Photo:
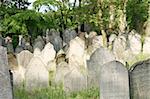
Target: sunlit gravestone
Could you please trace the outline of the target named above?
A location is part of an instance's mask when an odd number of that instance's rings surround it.
[[[131,95],[131,99],[150,99],[150,59],[148,60],[136,63],[137,64],[133,65],[130,71],[130,85]]]
[[[0,99],[12,99],[13,98],[12,93],[12,88],[10,78],[8,67],[7,53],[7,49],[1,46],[0,47]]]
[[[129,85],[128,72],[126,68],[125,68],[123,64],[117,61],[111,61],[111,62],[104,64],[100,71],[100,99],[129,99]]]

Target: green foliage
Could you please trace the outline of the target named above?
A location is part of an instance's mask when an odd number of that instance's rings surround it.
[[[122,14],[121,10],[127,10],[123,13],[127,15],[127,21],[129,26],[131,30],[134,29],[138,30],[139,33],[142,28],[142,27],[145,21],[147,20],[148,16],[148,1],[150,0],[128,0],[126,9],[125,7],[124,4],[125,6],[127,0],[99,0],[101,2],[99,5],[98,0],[80,0],[78,5],[77,2],[71,3],[67,0],[36,0],[33,4],[33,5],[35,9],[33,10],[28,10],[27,7],[30,4],[25,0],[11,0],[8,2],[3,2],[0,6],[0,27],[2,32],[3,30],[4,34],[4,35],[9,34],[14,34],[18,35],[20,34],[25,35],[29,35],[34,38],[38,35],[40,35],[44,32],[45,32],[47,28],[52,28],[57,29],[60,31],[62,31],[67,28],[71,28],[74,29],[80,25],[84,23],[90,24],[94,27],[93,30],[100,31],[100,29],[102,29],[106,30],[109,28],[110,18],[110,5],[114,5],[115,7],[115,11],[114,13],[115,17],[113,30],[117,30],[119,23],[119,19],[121,14]],[[39,11],[44,5],[47,9],[44,13],[40,13]],[[101,10],[102,18],[98,18],[100,17],[98,12]]]
[[[99,89],[97,88],[93,88],[86,90],[81,91],[79,92],[75,92],[68,95],[65,93],[61,87],[50,87],[46,89],[42,89],[31,91],[33,92],[28,92],[24,89],[16,89],[14,92],[14,98],[17,99],[99,99]]]
[[[127,16],[127,21],[130,28],[130,29],[134,29],[138,31],[140,33],[142,32],[142,28],[145,21],[147,20],[148,16],[148,11],[149,5],[148,1],[150,0],[128,0],[126,11],[128,12],[126,12]]]

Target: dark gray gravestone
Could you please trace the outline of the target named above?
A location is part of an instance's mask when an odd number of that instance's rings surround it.
[[[54,48],[56,51],[57,52],[61,49],[63,48],[63,42],[61,36],[60,38],[60,33],[57,31],[53,29],[49,30],[51,31],[47,31],[46,36],[46,42],[48,43],[49,42],[53,44]]]
[[[22,46],[17,46],[15,50],[15,53],[19,53],[24,50]]]
[[[7,52],[6,48],[5,48],[1,46],[0,47],[0,99],[12,99],[13,98],[12,93],[12,88],[11,84],[9,71],[8,68]]]
[[[130,71],[130,83],[131,95],[131,99],[150,99],[150,59],[145,61],[144,61],[136,63],[137,64],[134,64]]]
[[[7,45],[7,52],[10,53],[14,53],[14,51],[13,44],[10,42],[8,42]]]
[[[63,34],[63,41],[68,44],[69,44],[69,42],[77,36],[77,34],[75,30],[67,29],[66,29]]]
[[[45,43],[42,37],[40,36],[38,36],[35,40],[34,45],[33,43],[33,47],[34,49],[39,48],[41,51],[44,47]]]
[[[5,41],[3,37],[1,35],[0,38],[0,46],[4,46],[5,45]]]
[[[100,48],[98,48],[91,56],[89,61],[87,61],[88,75],[88,87],[99,87],[99,78],[100,74],[99,73],[101,72],[99,71],[102,65],[104,65],[104,64],[109,62],[115,60],[115,58],[113,54],[109,51],[106,49],[102,47]]]
[[[129,85],[128,72],[126,68],[125,68],[123,64],[117,61],[113,61],[108,63],[104,65],[103,65],[102,69],[100,71],[100,99],[129,99]]]

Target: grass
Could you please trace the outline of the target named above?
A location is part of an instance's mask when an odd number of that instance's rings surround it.
[[[68,94],[66,94],[62,88],[58,87],[50,87],[46,89],[41,89],[35,90],[31,92],[28,92],[24,89],[15,89],[14,92],[14,99],[99,99],[99,89],[97,88],[93,88],[86,90],[81,91],[79,92],[75,92]]]

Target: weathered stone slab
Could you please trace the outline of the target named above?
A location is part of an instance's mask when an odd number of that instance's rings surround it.
[[[2,37],[0,33],[0,46],[4,46],[5,45],[5,41],[3,37]]]
[[[40,36],[38,36],[35,40],[33,47],[34,49],[39,48],[41,51],[44,47],[45,43],[42,37]]]
[[[55,52],[54,47],[50,42],[48,43],[47,43],[41,53],[41,58],[43,62],[47,67],[48,63],[49,62],[54,60],[56,55],[56,50]]]
[[[0,59],[3,64],[8,65],[7,52],[6,48],[5,48],[1,46],[0,47],[0,57],[1,55]]]
[[[95,36],[91,38],[90,36],[92,35],[89,35],[89,36],[88,40],[89,39],[88,43],[87,56],[88,61],[90,57],[96,50],[97,49],[103,46],[103,39],[101,35],[99,36]],[[92,32],[91,31],[91,33],[92,33]]]
[[[57,31],[53,29],[49,30],[51,31],[47,31],[46,36],[46,41],[47,43],[50,42],[53,44],[54,48],[57,52],[61,49],[62,49],[63,45],[63,42],[61,36],[60,38],[60,33]]]
[[[77,70],[78,69],[74,69],[72,70],[68,73],[65,75],[64,80],[64,90],[67,92],[71,92],[80,91],[87,88],[87,79],[86,75],[84,75]]]
[[[69,64],[70,68],[74,68],[74,67],[81,71],[84,71],[86,67],[85,60],[85,50],[84,52],[85,46],[85,42],[81,39],[78,37],[76,37],[76,38],[70,41],[70,46],[67,54],[67,58],[69,58]]]
[[[22,66],[18,66],[18,67],[12,70],[13,76],[13,87],[16,88],[23,88],[24,86],[25,74],[25,70]]]
[[[22,68],[26,68],[33,56],[33,54],[27,50],[25,50],[23,51],[18,54],[17,53],[17,57],[18,65],[24,67]]]
[[[115,58],[113,54],[109,51],[107,49],[100,47],[102,48],[99,48],[91,55],[90,60],[87,61],[88,75],[88,87],[99,87],[99,74],[100,76],[99,71],[102,65],[111,61],[115,60]]]
[[[8,68],[7,52],[6,48],[3,48],[1,45],[0,48],[0,99],[12,99],[13,98],[12,93],[12,88],[11,84],[9,71]]]
[[[66,29],[63,34],[63,41],[68,44],[69,42],[77,36],[77,34],[75,30],[67,29]]]
[[[26,90],[30,91],[31,90],[42,88],[47,88],[49,85],[49,73],[47,69],[45,68],[45,64],[44,66],[42,59],[41,61],[41,58],[37,57],[33,57],[27,67],[27,69],[25,75],[25,86]]]
[[[7,42],[7,52],[10,53],[14,53],[14,50],[13,45],[10,41],[8,44]]]
[[[137,32],[136,34],[133,30],[128,36],[129,41],[129,45],[131,50],[133,54],[139,54],[141,51],[141,37]]]
[[[66,74],[70,72],[70,70],[68,64],[66,62],[62,62],[57,65],[57,66],[55,78],[55,82],[57,85],[62,84],[64,85],[64,78]]]
[[[15,50],[15,53],[19,53],[24,50],[22,46],[17,46]]]
[[[143,47],[143,53],[146,54],[150,54],[150,37],[145,37],[145,39]]]
[[[137,63],[133,65],[130,71],[130,79],[131,99],[150,99],[150,59],[140,62]]]
[[[124,65],[117,61],[113,61],[111,62],[110,62],[104,65],[103,66],[100,71],[100,99],[129,99],[129,85],[128,72],[126,68],[125,69]],[[142,99],[141,97],[140,99]]]

